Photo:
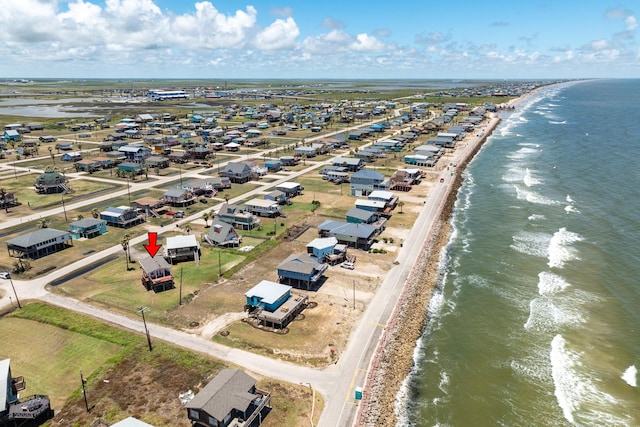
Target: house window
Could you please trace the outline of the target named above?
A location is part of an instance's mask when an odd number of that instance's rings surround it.
[[[198,420],[199,418],[199,412],[195,409],[189,409],[189,418],[191,419]]]

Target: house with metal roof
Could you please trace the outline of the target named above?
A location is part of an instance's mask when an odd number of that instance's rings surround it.
[[[127,144],[129,145],[124,145],[118,148],[118,151],[125,155],[128,160],[135,162],[143,162],[147,157],[151,156],[151,148],[138,144]]]
[[[245,293],[246,301],[245,310],[248,310],[249,317],[256,320],[263,326],[278,329],[284,329],[307,305],[308,297],[304,295],[291,293],[291,286],[273,282],[267,280],[263,280]]]
[[[346,214],[345,218],[348,223],[363,224],[371,224],[377,221],[379,217],[377,211],[366,210],[358,207],[354,207],[349,210]]]
[[[333,265],[344,260],[346,256],[347,249],[346,245],[338,243],[337,237],[327,237],[325,238],[316,238],[306,245],[307,253],[311,256],[318,259],[319,262]]]
[[[389,208],[394,209],[398,201],[398,196],[393,193],[389,191],[379,190],[375,190],[367,196],[368,200],[376,201],[380,201],[385,203],[385,208]]]
[[[259,307],[272,312],[276,310],[290,297],[292,287],[290,286],[265,280],[263,280],[248,291],[245,294],[247,305],[254,307]]]
[[[71,234],[66,231],[62,231],[50,228],[44,228],[24,234],[6,241],[9,256],[17,258],[23,258],[36,259],[58,252],[67,248],[73,246]]]
[[[252,167],[248,164],[244,162],[230,162],[220,171],[220,175],[228,178],[234,183],[245,183],[252,179]]]
[[[304,286],[308,291],[312,286],[317,288],[328,266],[323,264],[319,263],[317,259],[313,258],[306,254],[292,254],[283,261],[277,268],[277,270],[280,282],[285,282],[293,286],[300,287]]]
[[[280,191],[284,192],[288,198],[294,197],[298,195],[301,195],[304,188],[302,185],[296,182],[282,182],[284,183],[277,184],[275,188]]]
[[[335,166],[348,168],[346,169],[353,172],[360,170],[364,167],[364,162],[361,158],[341,157],[337,157],[332,160],[332,164]]]
[[[184,207],[195,203],[196,198],[195,194],[191,191],[183,188],[173,188],[168,190],[163,194],[162,198],[166,204],[175,207]]]
[[[231,369],[222,369],[215,378],[199,391],[197,395],[185,405],[188,417],[194,426],[205,427],[252,426],[257,418],[259,425],[270,409],[270,393],[260,390],[256,388],[256,380],[242,371]]]
[[[212,224],[208,233],[202,235],[202,240],[205,241],[214,246],[221,247],[238,247],[242,241],[242,239],[233,226],[233,225],[224,221],[220,220],[218,216],[215,216],[212,221]]]
[[[374,170],[368,169],[361,169],[353,174],[350,179],[350,190],[352,196],[365,196],[376,190],[389,190],[389,179],[386,179],[384,175]]]
[[[246,211],[247,210],[256,216],[274,217],[282,215],[282,209],[279,203],[275,201],[263,199],[255,198],[245,202]]]
[[[197,240],[195,235],[187,235],[185,236],[172,236],[166,238],[166,243],[164,246],[164,256],[166,260],[172,264],[180,261],[189,260],[194,260],[196,264],[199,264],[199,260],[201,253],[200,248],[200,244]]]
[[[109,207],[100,213],[100,219],[105,220],[109,226],[128,228],[145,222],[145,218],[134,209],[128,206],[119,206],[117,207]]]
[[[88,239],[93,238],[106,233],[107,229],[105,220],[94,218],[83,218],[69,224],[72,239],[78,239],[83,238]]]
[[[318,225],[319,237],[336,237],[340,243],[358,249],[369,250],[375,239],[382,230],[379,228],[369,224],[358,224],[339,221],[328,220]]]
[[[260,224],[260,219],[255,215],[239,205],[225,203],[220,208],[216,215],[220,220],[231,224],[235,227],[244,230],[251,230]]]
[[[144,169],[143,165],[140,163],[128,161],[120,163],[117,167],[118,171],[121,171],[127,173],[133,173],[137,175],[139,175],[143,173]]]
[[[174,278],[170,270],[170,266],[166,260],[161,256],[157,255],[153,258],[148,255],[145,255],[138,260],[143,272],[141,280],[147,291],[152,290],[155,292],[159,292],[174,288]]]
[[[146,166],[147,166],[151,168],[155,168],[162,169],[169,167],[170,162],[169,158],[165,156],[153,155],[148,157],[144,160],[145,167]]]
[[[39,175],[35,182],[34,186],[37,192],[41,194],[50,194],[61,193],[69,191],[68,180],[63,174],[53,170],[46,170],[45,172]]]
[[[267,200],[274,201],[281,205],[290,204],[289,198],[285,192],[278,190],[274,190],[264,195],[264,199]]]
[[[16,130],[5,130],[3,136],[5,141],[17,141],[21,140],[21,136],[19,132]]]

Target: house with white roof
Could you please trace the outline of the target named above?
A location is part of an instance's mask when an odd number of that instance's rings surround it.
[[[177,236],[167,237],[164,252],[164,257],[169,263],[174,264],[177,262],[187,260],[194,260],[198,264],[201,253],[200,248],[200,244],[197,240],[195,235],[187,235],[183,236]]]

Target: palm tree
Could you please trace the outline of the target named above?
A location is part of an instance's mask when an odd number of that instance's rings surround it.
[[[398,204],[398,205],[400,208],[400,214],[404,213],[402,211],[403,205],[404,207],[404,203],[403,201],[399,201]]]
[[[191,225],[189,224],[185,224],[184,227],[184,228],[186,231],[188,235],[191,229]]]
[[[98,209],[95,208],[91,210],[91,213],[94,218],[98,218],[100,215],[100,213]]]
[[[49,220],[45,218],[43,218],[39,220],[39,224],[41,229],[47,228],[48,226]]]
[[[121,242],[122,247],[124,252],[125,252],[125,257],[126,261],[127,271],[129,271],[129,265],[130,257],[129,248],[130,236],[129,234],[125,234],[122,239]]]
[[[208,221],[210,217],[210,214],[208,212],[204,212],[206,213],[203,213],[202,217],[205,222],[205,228],[208,227]]]

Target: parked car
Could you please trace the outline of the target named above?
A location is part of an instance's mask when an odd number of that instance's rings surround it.
[[[353,270],[355,268],[355,264],[352,262],[348,261],[344,261],[344,262],[340,264],[341,267],[347,269]]]
[[[203,197],[204,198],[200,198],[199,201],[202,203],[206,203],[204,204],[208,203],[208,200],[207,199]]]
[[[0,278],[3,279],[9,279],[10,277],[10,273],[8,272],[0,272]]]
[[[175,218],[183,218],[185,213],[183,212],[185,211],[176,211],[173,216]]]

